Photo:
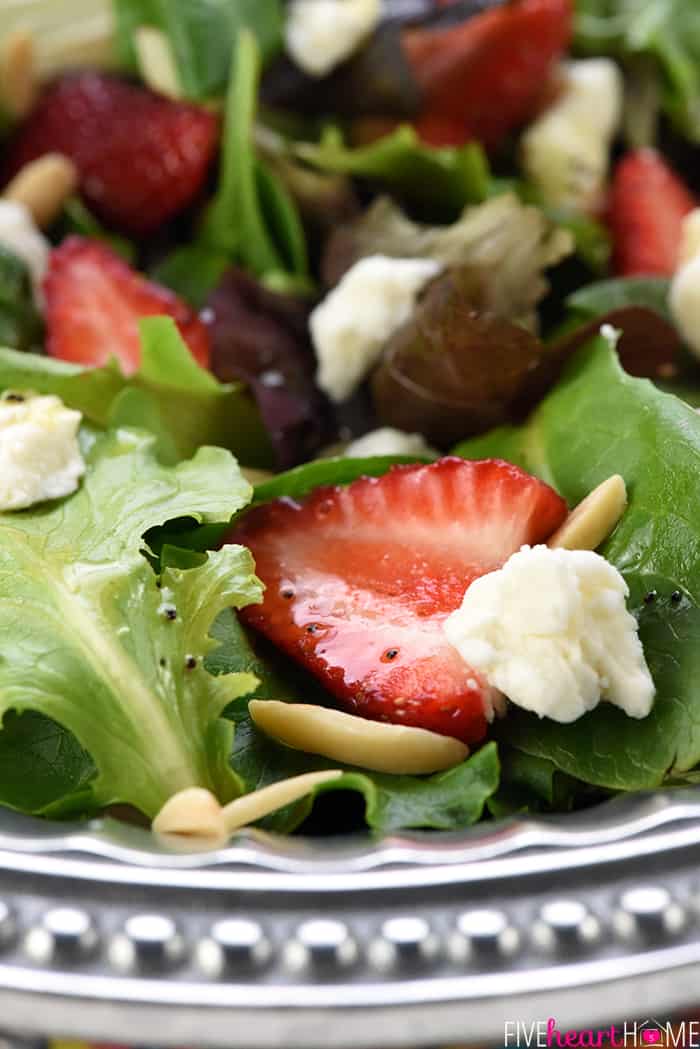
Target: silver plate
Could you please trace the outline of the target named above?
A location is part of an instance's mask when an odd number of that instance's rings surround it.
[[[0,817],[0,1025],[21,1032],[171,1045],[274,1047],[334,1049],[503,1040],[505,1021],[535,1022],[553,1016],[563,1026],[606,1024],[626,1011],[660,1016],[700,1001],[700,790],[680,790],[617,799],[583,814],[485,824],[461,834],[416,834],[382,839],[283,839],[257,832],[242,833],[232,846],[213,853],[177,853],[158,846],[147,832],[109,820],[88,824],[49,824],[4,811]]]

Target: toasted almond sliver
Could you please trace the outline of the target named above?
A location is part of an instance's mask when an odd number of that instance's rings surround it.
[[[568,516],[562,525],[549,539],[547,545],[551,548],[562,548],[572,550],[596,550],[609,535],[622,517],[627,505],[626,484],[620,475],[613,475],[594,489]]]
[[[78,188],[78,172],[72,161],[61,153],[48,153],[23,167],[7,186],[4,192],[5,198],[24,205],[31,213],[37,226],[45,228],[56,218],[67,198]]]
[[[0,50],[0,108],[5,108],[15,119],[20,119],[27,115],[32,107],[38,92],[38,82],[35,71],[34,44],[32,35],[24,30],[18,29],[8,34],[4,41]]]
[[[165,96],[176,100],[183,97],[174,55],[169,39],[161,30],[150,26],[142,26],[134,33],[134,39],[140,71],[146,84],[153,90]]]
[[[221,844],[227,839],[227,830],[221,805],[211,792],[202,788],[192,787],[181,791],[171,797],[161,809],[153,821],[153,830],[162,835],[173,835],[205,840],[209,843]]]
[[[317,786],[337,778],[343,775],[342,770],[337,769],[305,774],[280,781],[236,799],[223,808],[222,812],[227,832],[232,832],[257,821],[265,816],[298,800],[310,793]]]
[[[399,774],[426,774],[443,770],[458,764],[469,754],[468,748],[461,741],[423,729],[372,721],[339,711],[313,705],[289,703],[270,700],[252,700],[249,705],[249,711],[257,726],[270,735],[291,747],[370,770]]]

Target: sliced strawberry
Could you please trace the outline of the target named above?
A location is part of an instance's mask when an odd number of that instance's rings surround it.
[[[471,17],[458,26],[447,29],[411,29],[404,33],[403,42],[405,51],[425,98],[425,107],[422,116],[429,139],[442,121],[460,120],[463,128],[462,140],[478,139],[489,148],[497,147],[508,133],[527,122],[537,111],[541,95],[555,62],[565,53],[572,37],[572,0],[515,0],[510,3]],[[445,142],[443,122],[439,143]]]
[[[64,76],[47,88],[29,118],[24,122],[7,148],[5,176],[9,177],[28,162],[50,151],[60,152],[71,158],[79,169],[81,191],[88,205],[108,224],[134,235],[147,235],[189,205],[201,189],[217,145],[218,119],[200,107],[173,101],[113,76],[90,72]]]
[[[693,196],[680,179],[657,152],[651,149],[641,149],[626,154],[616,167],[609,197],[608,220],[613,239],[615,273],[622,275],[672,275],[676,267],[684,217],[697,205]]]
[[[449,456],[429,465],[395,466],[381,478],[361,478],[346,487],[320,488],[301,503],[284,498],[255,509],[246,515],[227,540],[249,546],[255,558],[258,574],[266,586],[264,602],[244,609],[243,619],[316,675],[348,710],[372,719],[423,727],[473,743],[484,736],[491,694],[484,682],[465,664],[443,636],[443,620],[460,605],[466,587],[477,577],[501,566],[520,546],[545,540],[566,516],[566,504],[550,487],[500,459],[471,462]]]
[[[49,266],[43,285],[46,302],[47,354],[58,358],[91,366],[101,366],[112,356],[117,357],[126,375],[138,370],[140,360],[139,319],[146,316],[165,315],[172,317],[195,359],[204,367],[209,366],[209,338],[206,328],[195,313],[170,290],[147,280],[100,242],[72,236],[51,252]]]

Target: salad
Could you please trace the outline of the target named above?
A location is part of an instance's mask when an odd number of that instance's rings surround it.
[[[144,0],[0,0],[0,804],[57,820],[124,811],[173,841],[218,844],[242,826],[324,835],[352,830],[455,829],[521,812],[569,812],[624,793],[700,781],[700,237],[700,25],[693,0],[196,0],[170,5]]]

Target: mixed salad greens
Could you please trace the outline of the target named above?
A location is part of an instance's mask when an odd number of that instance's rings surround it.
[[[26,0],[0,0],[0,516],[0,804],[53,818],[89,817],[121,805],[151,822],[179,792],[206,789],[223,805],[274,783],[330,768],[340,773],[265,815],[259,825],[279,832],[338,833],[365,825],[380,833],[409,827],[450,830],[517,812],[577,810],[619,792],[696,783],[700,766],[700,298],[699,248],[700,16],[691,0],[264,0]],[[627,605],[655,691],[651,713],[638,718],[605,701],[570,723],[499,701],[488,680],[462,662],[441,631],[472,582],[498,570],[524,545],[544,544],[597,485],[618,474],[623,479],[627,506],[594,545],[628,587]],[[350,719],[398,725],[422,747],[436,734],[461,741],[461,759],[424,774],[340,759],[321,740],[307,751],[257,726],[251,699],[338,708]],[[40,488],[45,465],[16,421],[33,397],[55,398],[82,415],[75,449],[85,474],[69,495],[2,506],[1,494],[28,474]]]

